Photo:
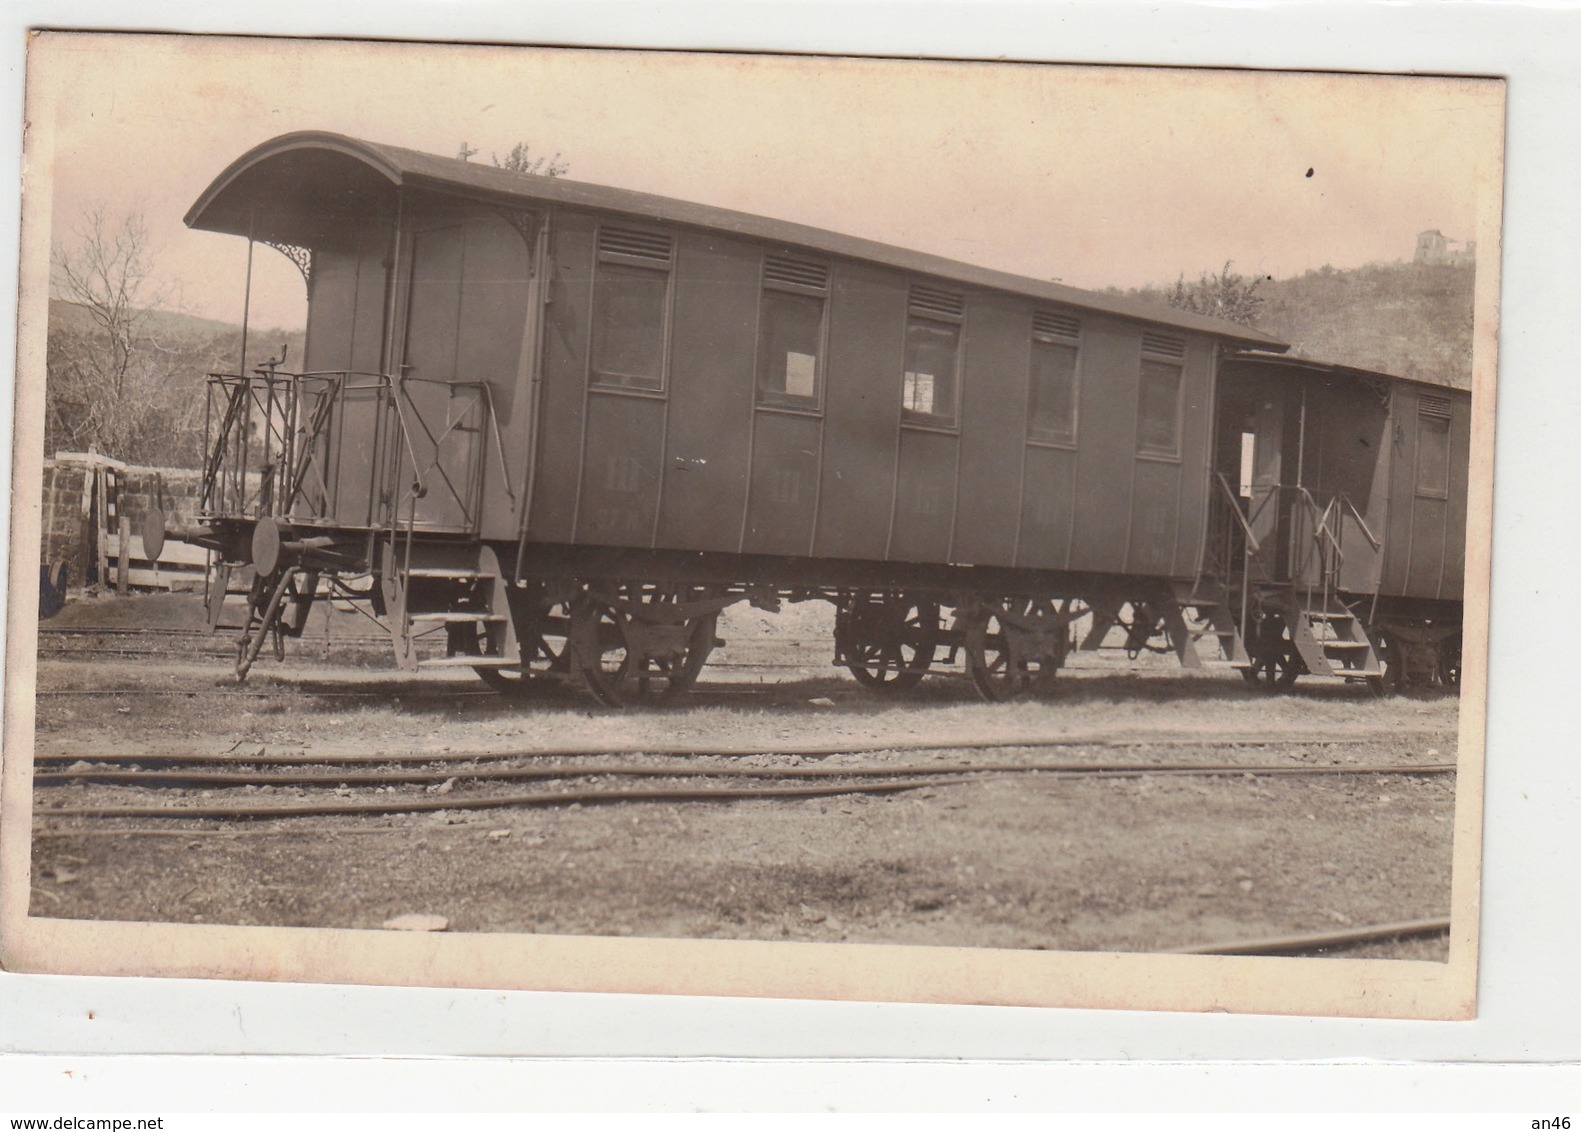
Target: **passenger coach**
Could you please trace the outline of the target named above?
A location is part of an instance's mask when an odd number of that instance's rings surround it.
[[[1240,434],[1225,434],[1215,395],[1226,356],[1286,347],[1244,326],[953,262],[811,228],[629,191],[515,173],[324,133],[292,133],[256,147],[225,170],[186,215],[187,224],[277,248],[300,267],[309,295],[306,357],[297,373],[278,362],[210,378],[211,439],[200,513],[149,517],[150,556],[167,533],[213,549],[222,575],[253,568],[237,664],[242,676],[266,642],[299,633],[316,594],[361,600],[388,628],[403,667],[468,665],[502,688],[541,678],[574,678],[606,702],[685,689],[715,646],[716,614],[732,603],[824,598],[837,604],[836,655],[867,685],[903,688],[959,652],[979,691],[995,700],[1045,688],[1064,659],[1074,617],[1145,606],[1188,665],[1205,636],[1246,672],[1279,681],[1292,669],[1244,652],[1237,624],[1260,613],[1226,548],[1260,523],[1221,472]],[[211,587],[210,620],[219,625],[227,584]],[[1372,650],[1354,673],[1379,674]]]

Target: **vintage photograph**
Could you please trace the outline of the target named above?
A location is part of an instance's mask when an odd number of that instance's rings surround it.
[[[1473,1015],[1504,85],[1484,79],[40,32],[29,51],[5,776],[8,959],[26,969],[458,985],[1437,1017]]]

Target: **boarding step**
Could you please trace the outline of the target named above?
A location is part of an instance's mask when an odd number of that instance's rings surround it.
[[[398,540],[386,547],[385,580],[391,632],[398,664],[405,672],[425,668],[478,668],[507,670],[520,667],[520,653],[510,601],[511,593],[495,551],[486,543],[428,539]],[[420,644],[430,642],[444,629],[452,656],[419,658]]]
[[[1336,605],[1331,597],[1317,600],[1310,609],[1293,594],[1288,597],[1291,637],[1309,672],[1314,675],[1349,679],[1374,677],[1382,674],[1382,666],[1375,648],[1358,616],[1344,605]]]
[[[496,623],[508,621],[507,615],[487,612],[459,611],[451,610],[413,613],[407,618],[413,622]]]
[[[1180,606],[1206,608],[1226,604],[1227,596],[1223,594],[1192,594],[1184,596],[1176,596],[1175,600]]]
[[[1163,610],[1166,629],[1182,666],[1189,669],[1202,669],[1221,662],[1235,668],[1249,667],[1250,663],[1229,602],[1229,590],[1219,579],[1205,576],[1193,581],[1172,582]],[[1196,645],[1205,639],[1213,640],[1219,657],[1206,657],[1199,653]],[[1187,621],[1186,610],[1195,611],[1195,618]]]
[[[424,659],[418,662],[418,667],[423,669],[456,668],[488,668],[519,671],[521,662],[506,657],[486,656],[457,655]]]
[[[461,567],[413,567],[406,572],[409,578],[466,581],[493,580],[497,575],[478,570]]]

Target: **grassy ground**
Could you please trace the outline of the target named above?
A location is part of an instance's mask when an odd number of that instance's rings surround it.
[[[1413,776],[1175,778],[1154,775],[1122,779],[985,778],[890,796],[634,804],[223,823],[49,818],[50,807],[112,797],[193,801],[198,793],[78,787],[38,791],[33,911],[50,916],[373,928],[403,911],[443,914],[454,930],[821,940],[1057,949],[1152,950],[1447,914],[1454,778]],[[75,659],[40,663],[37,749],[85,757],[116,752],[233,754],[413,750],[465,752],[580,744],[631,752],[691,742],[770,748],[783,743],[939,744],[938,754],[869,752],[865,760],[967,757],[951,743],[1068,738],[1059,759],[1404,764],[1453,760],[1458,703],[1447,697],[1374,699],[1356,686],[1302,681],[1292,696],[1259,695],[1231,673],[1185,674],[1163,657],[1078,656],[1047,703],[981,704],[963,679],[930,679],[903,699],[879,698],[830,666],[826,609],[808,605],[781,619],[738,611],[720,631],[731,642],[696,693],[676,707],[609,713],[572,690],[513,700],[487,693],[475,678],[266,661],[238,688],[225,660]],[[116,624],[169,624],[186,615],[175,600],[98,603]],[[1265,751],[1227,745],[1235,737],[1363,739],[1347,746],[1288,743]],[[1347,952],[1442,959],[1441,939]],[[1152,736],[1160,747],[1105,748],[1101,740]],[[795,764],[794,756],[762,754],[757,765]],[[1050,753],[1020,750],[994,757],[1049,758]],[[1202,740],[1187,749],[1166,744],[1183,736]]]

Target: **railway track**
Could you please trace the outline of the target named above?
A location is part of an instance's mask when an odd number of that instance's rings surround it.
[[[618,753],[619,761],[589,759],[587,749],[329,754],[124,755],[67,762],[69,755],[54,752],[37,758],[35,836],[43,838],[196,836],[265,837],[301,829],[300,819],[392,819],[376,825],[337,824],[337,833],[409,836],[403,816],[477,814],[513,810],[723,803],[756,800],[791,801],[925,791],[928,798],[972,782],[1015,780],[1214,778],[1247,779],[1341,777],[1391,783],[1390,790],[1406,789],[1405,782],[1453,776],[1454,763],[1346,763],[1331,761],[1334,753],[1367,740],[1301,737],[1244,736],[1237,742],[1257,763],[1180,757],[1205,743],[1197,736],[1094,740],[1089,736],[1053,743],[910,744],[912,756],[928,750],[954,752],[946,757],[877,763],[861,744],[783,745],[770,751],[716,746],[703,755],[690,743],[658,754]],[[1198,955],[1341,955],[1358,946],[1387,947],[1448,934],[1447,916],[1270,936],[1254,936],[1172,949]],[[113,796],[84,804],[54,805],[55,797],[99,789]],[[1295,763],[1293,749],[1329,748],[1330,762]],[[743,765],[741,755],[787,759],[780,765]],[[1016,751],[1043,757],[970,757],[996,751]],[[1059,746],[1080,757],[1049,759],[1046,752]],[[147,804],[156,795],[172,795],[179,801]],[[1173,757],[1157,758],[1157,748],[1172,749]],[[1116,759],[1112,752],[1130,750],[1133,757]],[[863,760],[852,764],[834,763],[840,757]]]
[[[1078,782],[1110,782],[1123,798],[1167,780],[1229,783],[1257,794],[1275,782],[1322,781],[1330,794],[1413,796],[1434,781],[1454,781],[1450,762],[1382,757],[1379,734],[1293,734],[1282,729],[1210,736],[1193,733],[1071,733],[959,738],[915,737],[738,743],[669,740],[630,746],[569,742],[460,749],[310,750],[239,744],[226,752],[124,752],[84,756],[62,749],[35,756],[34,842],[46,853],[78,855],[99,870],[110,857],[160,855],[167,839],[216,848],[203,861],[269,859],[292,839],[355,836],[363,866],[411,838],[449,829],[457,847],[530,822],[578,820],[571,811],[613,811],[606,823],[659,820],[683,830],[705,821],[698,810],[751,802],[776,807],[825,801],[861,816],[858,798],[914,797],[910,814],[958,811],[969,789],[1011,785],[1017,792],[1079,790]],[[1364,947],[1364,954],[1421,956],[1449,931],[1447,918],[1414,919],[1387,915],[1314,932],[1329,912],[1304,912],[1277,919],[1281,934],[1205,939],[1177,950],[1199,954],[1343,955]],[[1440,727],[1403,732],[1420,738],[1405,749],[1453,748]],[[38,899],[58,903],[68,892],[47,882]],[[1402,911],[1418,917],[1432,910],[1407,901]]]
[[[104,667],[70,682],[120,686],[43,688],[39,711],[57,714],[40,738],[58,749],[35,755],[35,853],[83,876],[82,858],[102,885],[142,866],[129,891],[156,884],[173,844],[202,866],[166,902],[199,885],[210,919],[277,899],[249,886],[246,877],[282,872],[286,858],[307,852],[317,864],[294,875],[291,900],[330,901],[319,886],[346,857],[398,887],[445,868],[444,844],[459,850],[509,827],[555,886],[569,881],[566,833],[549,835],[555,856],[543,858],[534,830],[620,830],[599,843],[618,875],[624,847],[640,827],[644,853],[662,853],[665,835],[767,822],[815,829],[868,821],[883,843],[935,825],[943,836],[968,814],[995,810],[1017,795],[1060,808],[1117,805],[1126,813],[1155,799],[1190,810],[1200,795],[1219,813],[1223,800],[1325,815],[1323,798],[1371,804],[1385,793],[1420,812],[1427,798],[1449,798],[1456,768],[1425,750],[1455,751],[1450,729],[1419,718],[1441,708],[1404,705],[1387,724],[1352,724],[1315,699],[1318,722],[1262,712],[1260,699],[1234,705],[1236,734],[1217,724],[1217,708],[1151,733],[1143,721],[1133,729],[1056,733],[1058,715],[1010,736],[1000,729],[953,739],[933,731],[870,739],[861,731],[881,719],[801,706],[836,685],[807,676],[832,670],[828,639],[735,639],[709,662],[720,677],[699,685],[688,703],[728,713],[735,736],[759,729],[731,710],[737,702],[791,706],[765,742],[679,741],[662,713],[635,713],[624,733],[608,742],[578,742],[579,728],[560,730],[567,694],[549,689],[516,701],[470,681],[470,672],[413,679],[363,663],[353,649],[387,664],[383,636],[349,636],[294,645],[309,656],[326,644],[356,668],[238,688],[224,680],[172,680],[158,664],[186,657],[227,676],[231,640],[192,629],[41,631],[40,645],[69,663],[104,659]],[[1274,917],[1245,919],[1287,934],[1263,939],[1256,930],[1183,950],[1225,954],[1320,954],[1362,945],[1376,952],[1403,945],[1377,941],[1443,935],[1443,921],[1406,919],[1433,913],[1437,900],[1380,905],[1334,900]],[[381,700],[417,707],[456,701],[461,713],[444,713],[457,750],[433,750],[399,712],[380,726],[390,745],[335,750],[325,744],[359,743],[358,732],[319,731],[279,742],[275,712],[361,713]],[[135,748],[115,751],[113,738],[78,747],[60,718],[89,721],[129,710],[147,729]],[[566,741],[533,744],[464,726],[535,708]],[[810,870],[826,868],[818,854],[796,851],[780,866],[794,910]],[[258,739],[232,745],[239,732],[224,722],[242,701],[268,716]],[[40,899],[69,910],[80,883],[56,882],[46,866]],[[214,743],[206,752],[189,738],[160,751],[157,729],[189,725]],[[403,839],[430,837],[438,858],[407,867]],[[1081,903],[1056,882],[1041,881],[1055,907]],[[734,865],[718,874],[724,886],[761,875]],[[992,926],[1005,914],[991,906],[960,913]],[[949,885],[949,868],[935,864],[927,882]],[[979,873],[998,876],[993,857],[977,856]],[[802,674],[770,696],[778,673]],[[1041,911],[1017,911],[1035,933]],[[144,917],[136,898],[118,916]],[[790,740],[808,726],[825,739]],[[1068,853],[1050,831],[1052,859]],[[756,803],[738,819],[728,808]]]
[[[1229,733],[1211,737],[1162,733],[1115,737],[1090,733],[1069,733],[1051,736],[1027,734],[991,739],[969,737],[838,739],[816,742],[773,742],[733,743],[686,741],[617,748],[578,743],[540,743],[530,747],[389,751],[365,749],[312,752],[301,750],[270,755],[263,744],[253,754],[237,753],[245,741],[238,741],[222,754],[133,752],[93,755],[95,762],[145,765],[172,761],[189,764],[352,765],[481,761],[485,760],[588,757],[633,754],[663,757],[696,757],[790,756],[812,758],[869,753],[1029,749],[1095,748],[1114,749],[1219,747],[1232,748],[1313,748],[1364,747],[1375,741],[1372,735],[1358,736]],[[81,755],[59,751],[34,753],[34,764],[77,761]],[[1444,734],[1438,728],[1396,732],[1392,734],[1431,740]]]
[[[396,752],[191,755],[126,754],[83,759],[59,753],[36,756],[34,782],[40,798],[39,819],[110,818],[233,820],[651,802],[699,802],[890,793],[946,787],[984,778],[1303,777],[1329,776],[1424,777],[1454,774],[1454,763],[1297,762],[1291,755],[1273,762],[1078,757],[1055,760],[1033,754],[1058,748],[1104,750],[1202,746],[1198,736],[1165,740],[1044,740],[758,745],[746,748],[695,744],[638,752],[608,752],[573,745],[549,750],[491,750],[464,752]],[[1241,744],[1260,750],[1343,746],[1356,740],[1247,738]],[[66,805],[49,804],[47,794],[70,786],[121,791],[111,799]],[[123,797],[126,791],[198,791],[201,800],[147,806]],[[929,752],[1022,752],[1019,758],[941,758],[894,762],[895,755]],[[784,760],[776,765],[743,765],[739,759],[751,756]],[[508,788],[525,781],[541,788],[525,794]],[[351,797],[353,792],[372,790],[374,797]],[[210,801],[217,791],[228,800]]]

